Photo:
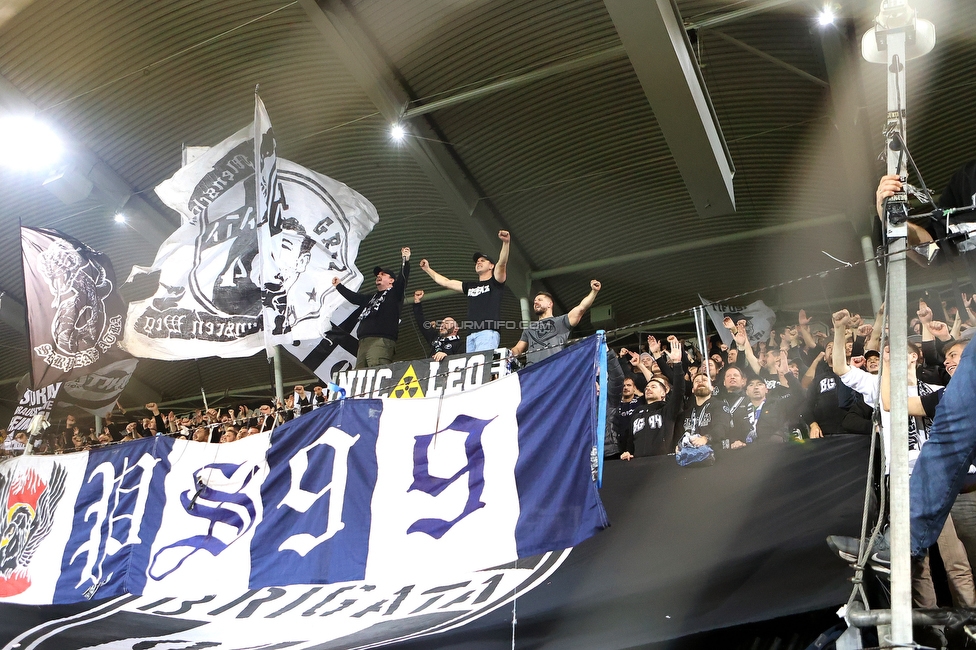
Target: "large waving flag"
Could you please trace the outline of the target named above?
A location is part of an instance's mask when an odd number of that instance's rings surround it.
[[[21,237],[31,352],[31,388],[36,389],[87,375],[105,366],[130,357],[117,345],[123,331],[124,307],[118,292],[114,271],[108,256],[57,230],[21,227]]]
[[[525,370],[470,391],[438,399],[351,399],[330,404],[277,428],[269,445],[269,433],[251,436],[235,443],[215,445],[158,437],[55,457],[30,457],[0,463],[0,502],[28,504],[23,518],[13,517],[5,533],[24,542],[0,548],[0,601],[41,604],[78,602],[130,594],[203,599],[219,594],[292,585],[352,584],[367,591],[436,580],[450,585],[452,579],[576,545],[608,525],[590,464],[596,442],[596,398],[594,384],[599,344],[593,337]],[[561,377],[560,391],[552,391],[552,376]]]
[[[296,341],[319,340],[329,330],[331,310],[342,301],[330,282],[336,276],[347,286],[357,288],[363,279],[354,264],[359,244],[379,220],[375,209],[365,198],[342,183],[277,157],[274,136],[264,105],[256,95],[255,122],[211,148],[155,188],[159,198],[181,215],[181,226],[161,246],[151,267],[134,266],[128,280],[132,295],[123,345],[135,356],[162,359],[183,359],[210,356],[237,357],[252,355],[269,343],[291,344]]]

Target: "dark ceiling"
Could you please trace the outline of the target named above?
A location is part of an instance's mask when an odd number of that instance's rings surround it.
[[[504,311],[514,321],[532,273],[533,289],[548,288],[565,310],[585,295],[591,277],[605,284],[597,304],[612,305],[619,327],[692,308],[701,296],[716,300],[838,266],[824,252],[842,260],[864,259],[859,236],[870,233],[886,90],[881,68],[861,61],[856,44],[878,10],[879,2],[837,2],[838,22],[822,29],[814,18],[821,3],[780,0],[679,0],[677,4],[735,169],[735,213],[716,216],[699,212],[673,154],[684,142],[669,143],[634,69],[643,43],[623,42],[609,10],[623,0],[302,0],[294,1],[0,0],[0,112],[34,108],[73,144],[66,161],[100,179],[90,197],[67,205],[40,186],[46,176],[0,169],[0,316],[0,416],[13,407],[15,382],[27,371],[27,346],[17,305],[25,300],[16,224],[58,228],[109,255],[121,280],[133,264],[150,264],[161,241],[180,221],[154,197],[153,188],[180,168],[182,145],[213,145],[251,121],[253,89],[258,83],[278,137],[279,155],[344,182],[365,195],[379,210],[380,223],[360,247],[359,268],[394,262],[402,245],[449,277],[472,277],[470,257],[502,226],[513,231],[519,264]],[[930,187],[939,188],[976,149],[976,36],[976,4],[968,0],[918,0],[912,4],[938,27],[937,49],[908,66],[909,143]],[[199,395],[264,391],[272,375],[262,354],[246,360],[143,361],[122,403],[178,400]],[[807,305],[823,311],[842,302],[870,311],[864,266],[752,295],[785,312]],[[406,120],[408,143],[398,147],[389,138],[391,110],[399,116],[445,98],[446,106]],[[422,357],[419,337],[405,310],[397,357]],[[428,317],[463,314],[462,297],[442,297],[427,304]],[[945,284],[952,270],[911,273],[911,286]],[[285,354],[286,382],[311,375]],[[456,96],[504,81],[512,82],[463,102]],[[410,287],[437,290],[419,271]],[[121,207],[132,218],[125,226],[112,219]],[[562,267],[597,261],[590,269],[557,271]],[[511,346],[519,334],[512,330],[502,340]]]

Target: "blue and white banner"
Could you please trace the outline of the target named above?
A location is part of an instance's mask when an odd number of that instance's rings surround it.
[[[63,456],[21,458],[0,463],[0,500],[19,511],[8,522],[0,548],[0,601],[35,604],[70,603],[134,594],[165,599],[186,598],[208,603],[229,594],[277,593],[293,585],[352,585],[349,590],[397,591],[383,609],[421,583],[453,585],[452,578],[508,565],[517,560],[573,547],[608,525],[590,466],[595,444],[597,339],[593,337],[527,369],[474,390],[438,399],[358,399],[331,403],[267,433],[220,445],[156,437]],[[560,390],[551,390],[553,376],[560,377]],[[478,599],[473,586],[465,598]],[[349,599],[337,598],[330,609]]]

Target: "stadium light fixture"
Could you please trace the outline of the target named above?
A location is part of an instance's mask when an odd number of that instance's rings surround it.
[[[116,223],[123,224],[126,222],[126,217],[124,213],[120,212],[114,215],[114,219]]]
[[[31,172],[49,170],[61,159],[64,149],[62,141],[49,125],[30,116],[20,115],[7,115],[0,118],[0,165],[13,170]]]
[[[406,135],[406,132],[404,128],[401,124],[397,123],[392,126],[390,131],[391,137],[394,141],[398,143],[403,142]]]
[[[831,7],[825,6],[818,15],[817,19],[820,26],[825,27],[834,24],[836,17]]]

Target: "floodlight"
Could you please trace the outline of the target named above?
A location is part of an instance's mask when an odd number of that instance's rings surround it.
[[[116,223],[118,223],[122,224],[126,222],[126,217],[124,213],[119,212],[114,215],[114,219]]]
[[[406,132],[403,126],[399,124],[394,124],[391,128],[391,136],[394,141],[398,142],[402,142],[405,138]]]
[[[820,26],[825,27],[833,24],[835,20],[835,15],[833,11],[829,6],[825,6],[822,11],[818,15],[818,22]]]
[[[29,171],[38,171],[50,169],[60,160],[64,148],[60,139],[49,125],[30,116],[22,115],[7,115],[0,118],[0,165],[16,170]]]

